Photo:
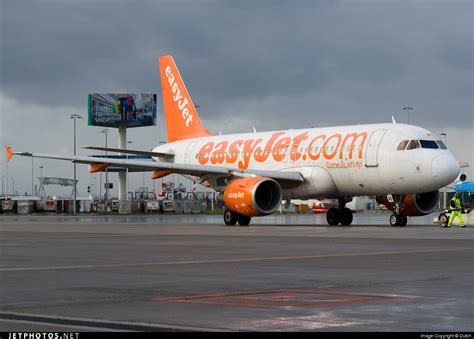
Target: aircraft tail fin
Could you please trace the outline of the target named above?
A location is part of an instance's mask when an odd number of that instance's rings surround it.
[[[160,70],[161,81],[165,115],[169,142],[213,135],[203,127],[200,120],[196,109],[187,90],[172,56],[167,55],[159,57],[158,62]]]

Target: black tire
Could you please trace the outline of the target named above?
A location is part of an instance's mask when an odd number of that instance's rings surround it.
[[[441,227],[447,227],[449,220],[448,216],[445,213],[441,213],[438,218],[438,222]]]
[[[401,222],[401,218],[399,214],[393,213],[390,217],[390,222],[391,226],[399,226]]]
[[[223,214],[225,224],[229,226],[234,226],[237,222],[238,217],[237,213],[233,212],[226,208],[224,211],[224,216]]]
[[[347,226],[351,225],[351,224],[353,220],[353,214],[352,210],[348,208],[345,208],[341,211],[340,220],[341,225]]]
[[[400,215],[401,219],[401,221],[399,225],[399,226],[403,227],[407,225],[407,220],[408,222],[407,216],[403,215]]]
[[[341,215],[341,213],[339,209],[335,208],[330,208],[327,213],[327,223],[332,226],[338,225],[340,221]]]
[[[240,226],[248,226],[250,224],[251,218],[252,217],[242,215],[238,215],[237,219]]]

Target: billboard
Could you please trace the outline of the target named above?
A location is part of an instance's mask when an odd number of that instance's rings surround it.
[[[94,93],[88,95],[88,126],[99,126],[117,128],[120,126],[124,126],[128,128],[133,127],[152,126],[156,125],[157,101],[157,94],[102,94]]]

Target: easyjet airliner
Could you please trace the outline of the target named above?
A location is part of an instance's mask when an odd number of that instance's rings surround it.
[[[222,193],[225,205],[224,222],[228,225],[248,225],[253,217],[268,215],[277,211],[283,199],[338,198],[339,208],[331,208],[327,214],[327,222],[331,225],[350,225],[353,219],[352,211],[344,206],[356,196],[374,196],[393,211],[389,222],[394,226],[405,226],[408,216],[426,215],[434,210],[439,200],[438,189],[454,181],[460,172],[456,159],[441,141],[426,129],[411,125],[392,123],[286,130],[269,132],[221,135],[214,135],[202,126],[200,119],[174,61],[172,56],[161,56],[158,60],[160,70],[168,139],[168,143],[157,146],[151,151],[116,149],[107,148],[108,151],[151,156],[155,162],[93,157],[53,155],[24,152],[13,152],[7,147],[9,159],[14,154],[42,158],[66,160],[90,165],[90,172],[103,171],[107,166],[151,170],[153,180],[174,173],[186,175],[197,183],[209,186]],[[90,149],[105,150],[101,147],[85,147]]]

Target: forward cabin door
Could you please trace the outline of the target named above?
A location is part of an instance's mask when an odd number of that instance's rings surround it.
[[[381,142],[386,132],[386,130],[378,130],[373,132],[369,140],[368,146],[367,147],[366,156],[365,161],[366,159],[366,167],[378,167],[378,153]]]

